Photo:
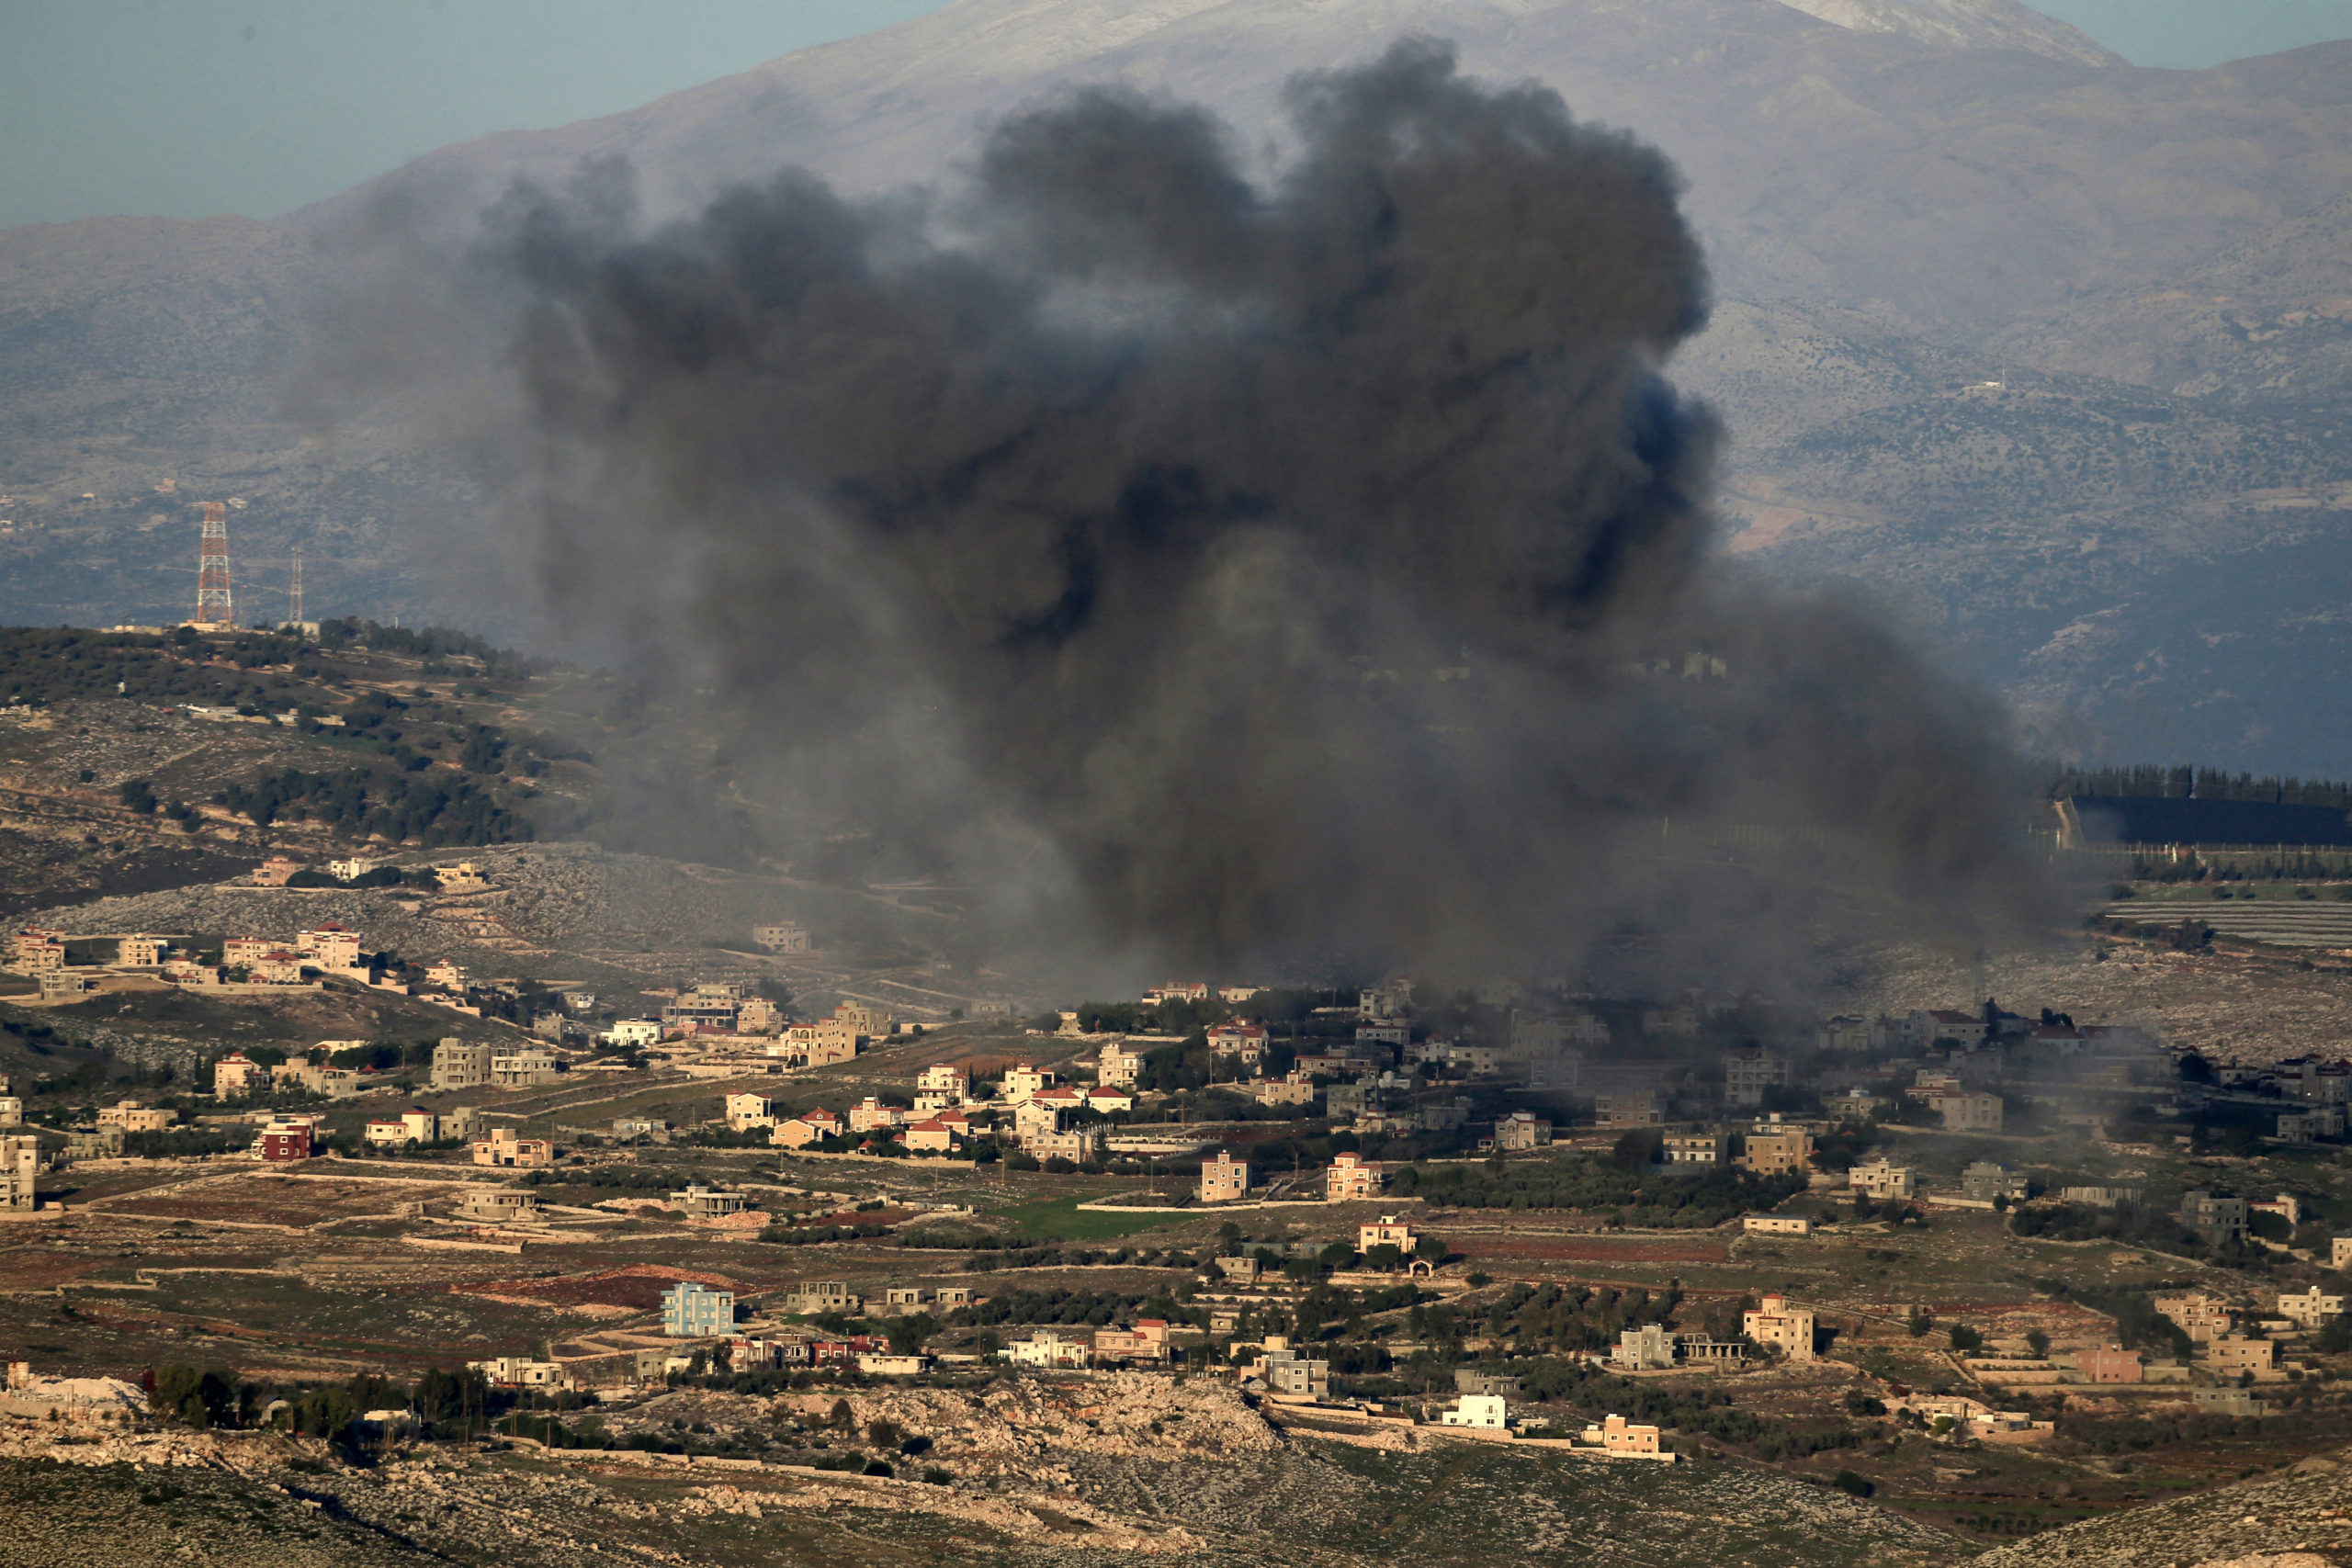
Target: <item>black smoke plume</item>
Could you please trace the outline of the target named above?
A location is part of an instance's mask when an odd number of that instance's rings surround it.
[[[555,613],[706,687],[741,722],[744,784],[972,878],[1007,938],[1071,958],[1277,965],[1328,959],[1456,974],[1580,975],[1604,952],[1657,954],[1654,980],[1788,981],[1810,967],[1830,910],[1977,942],[2041,919],[1991,713],[1843,604],[1774,594],[1710,562],[1708,498],[1717,430],[1659,372],[1705,315],[1705,274],[1666,159],[1625,136],[1576,122],[1549,91],[1464,82],[1444,46],[1407,42],[1364,68],[1300,78],[1287,94],[1291,141],[1261,175],[1212,117],[1116,89],[1092,89],[1005,119],[950,187],[854,201],[796,169],[660,226],[636,218],[623,172],[594,172],[567,193],[517,188],[491,213],[464,277],[469,310],[496,307],[515,418],[484,418],[486,470],[527,532]]]

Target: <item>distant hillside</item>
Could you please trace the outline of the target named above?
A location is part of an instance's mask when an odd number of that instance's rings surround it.
[[[929,177],[968,151],[990,117],[1064,85],[1109,78],[1209,103],[1253,140],[1289,75],[1364,58],[1404,31],[1454,39],[1473,73],[1554,85],[1579,114],[1653,138],[1679,161],[1718,287],[1717,325],[1670,368],[1727,419],[1726,530],[1731,547],[1774,574],[1858,583],[2018,704],[2030,739],[2077,756],[2223,754],[2260,769],[2352,773],[2352,642],[2332,585],[2352,566],[2352,308],[2345,202],[2352,199],[2352,44],[2325,44],[2196,73],[2136,69],[2012,0],[1346,0],[1303,7],[1221,0],[962,0],[922,20],[784,58],[614,117],[447,148],[282,221],[109,220],[0,231],[0,616],[38,622],[153,622],[186,613],[196,538],[192,500],[230,498],[240,602],[281,614],[297,544],[313,613],[465,619],[509,638],[537,631],[536,605],[509,561],[482,559],[483,503],[435,442],[464,407],[376,407],[325,431],[280,391],[319,284],[349,265],[334,243],[357,231],[414,241],[522,176],[561,180],[592,155],[629,158],[658,212],[797,161],[862,191]]]
[[[2121,59],[2070,25],[2053,19],[2012,0],[1784,0],[1794,8],[1835,25],[1858,30],[1892,33],[1949,47],[2016,50],[2058,60],[2095,65],[2122,64]]]

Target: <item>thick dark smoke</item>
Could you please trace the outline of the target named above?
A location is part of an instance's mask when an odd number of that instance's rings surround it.
[[[467,275],[469,309],[501,311],[519,420],[484,423],[494,480],[528,528],[557,611],[715,689],[745,729],[746,783],[974,878],[1016,940],[1076,957],[1276,965],[1329,956],[1460,974],[1582,974],[1599,944],[1682,935],[1669,964],[1687,981],[1792,978],[1823,912],[1858,896],[1872,915],[1973,942],[2039,920],[1991,715],[1847,606],[1777,597],[1710,564],[1707,502],[1716,428],[1661,379],[1660,366],[1705,315],[1705,276],[1666,160],[1626,137],[1576,123],[1554,94],[1464,82],[1442,45],[1405,43],[1371,65],[1294,84],[1289,153],[1260,178],[1206,114],[1094,89],[1004,121],[952,190],[858,202],[798,170],[728,194],[689,221],[644,226],[612,169],[563,194],[518,189],[492,212]],[[1726,871],[1709,824],[1745,823],[1771,872]]]

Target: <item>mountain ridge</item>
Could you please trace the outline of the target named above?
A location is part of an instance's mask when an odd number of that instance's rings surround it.
[[[1547,82],[1578,116],[1653,139],[1679,162],[1717,286],[1717,323],[1668,369],[1729,420],[1726,537],[1763,570],[1857,582],[1901,605],[1900,618],[2097,753],[2178,745],[2219,750],[2263,733],[2245,766],[2352,772],[2352,739],[2287,755],[2281,722],[2247,712],[2183,731],[2179,716],[2295,706],[2267,666],[2314,658],[2310,627],[2333,625],[2282,563],[2352,533],[2352,482],[2330,423],[2352,395],[2352,292],[2342,260],[2352,184],[2352,44],[2325,44],[2189,73],[2092,59],[2053,32],[2041,49],[1956,47],[1935,26],[2041,26],[2006,0],[963,0],[928,18],[801,52],[598,120],[459,143],[279,221],[109,219],[0,231],[0,513],[1,611],[28,620],[150,621],[171,614],[194,575],[191,498],[246,500],[232,525],[246,604],[281,604],[286,552],[302,543],[312,605],[390,616],[456,614],[463,579],[435,574],[433,547],[472,526],[481,502],[402,411],[383,409],[331,430],[286,405],[276,372],[300,355],[305,312],[351,233],[461,223],[517,177],[560,182],[589,158],[627,156],[657,216],[797,161],[852,192],[879,192],[954,167],[997,114],[1094,80],[1205,102],[1261,157],[1276,156],[1268,118],[1289,75],[1363,59],[1405,30],[1451,38],[1473,75]],[[2198,582],[2212,571],[2250,573],[2243,602],[2194,634],[2229,660],[2165,652]],[[1965,389],[2000,380],[2022,389],[2008,403]],[[2270,473],[2222,453],[2281,455]]]
[[[2098,66],[2124,63],[2121,58],[2074,27],[2010,0],[1782,0],[1786,4],[1821,20],[1854,30],[1893,32],[1929,42],[1959,47],[2014,49]]]

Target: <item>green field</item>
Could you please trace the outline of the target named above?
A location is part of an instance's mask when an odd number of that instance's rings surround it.
[[[1201,1217],[1197,1211],[1176,1211],[1165,1215],[1081,1211],[1077,1204],[1091,1200],[1082,1194],[1062,1199],[1023,1205],[1001,1211],[1002,1217],[1012,1220],[1023,1235],[1045,1239],[1077,1240],[1101,1240],[1157,1230]]]

